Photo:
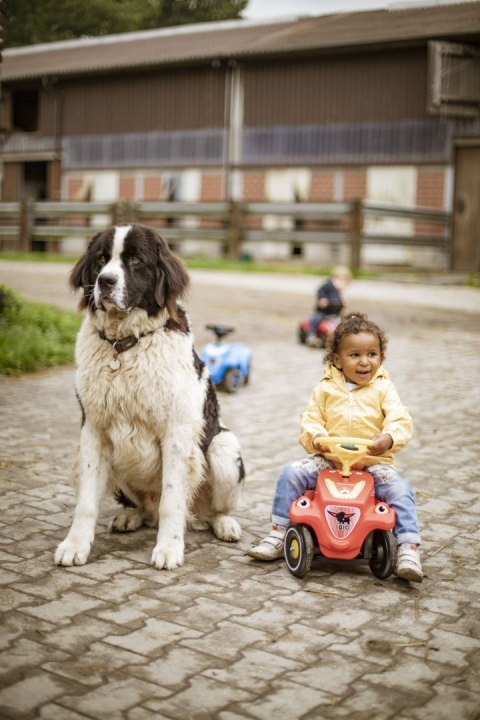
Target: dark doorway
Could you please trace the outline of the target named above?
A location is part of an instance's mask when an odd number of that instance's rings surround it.
[[[22,196],[28,198],[35,200],[44,200],[48,197],[47,176],[47,162],[23,162]]]
[[[47,162],[38,161],[34,162],[26,162],[22,164],[22,197],[32,199],[35,201],[47,200],[48,196],[48,189]],[[45,241],[32,239],[31,247],[32,251],[43,252],[47,249]],[[38,218],[36,222],[39,225],[47,219]]]

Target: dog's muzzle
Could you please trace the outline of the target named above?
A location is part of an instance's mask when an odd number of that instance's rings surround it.
[[[127,310],[127,305],[125,295],[119,286],[119,278],[115,273],[105,272],[98,275],[95,291],[97,304],[110,303],[122,310]]]
[[[102,295],[110,294],[112,290],[117,284],[118,279],[116,275],[112,273],[104,273],[99,275],[98,280],[98,284]]]

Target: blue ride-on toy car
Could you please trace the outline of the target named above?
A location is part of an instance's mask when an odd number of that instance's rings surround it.
[[[199,353],[200,358],[206,365],[210,373],[213,383],[220,389],[233,394],[241,387],[248,382],[250,374],[252,351],[239,343],[221,341],[234,330],[234,327],[223,325],[206,325],[206,328],[215,334],[216,340],[206,344]]]

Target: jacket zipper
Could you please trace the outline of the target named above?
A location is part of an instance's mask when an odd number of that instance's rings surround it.
[[[352,392],[354,391],[350,390],[348,392],[349,405],[348,410],[348,417],[349,435],[352,436],[352,427],[353,405],[354,401]]]

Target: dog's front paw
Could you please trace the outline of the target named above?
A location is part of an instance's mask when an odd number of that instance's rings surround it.
[[[214,517],[212,521],[212,526],[216,537],[224,541],[231,542],[236,542],[240,540],[242,532],[241,528],[236,519],[228,515],[221,515],[219,514]]]
[[[189,530],[200,531],[204,531],[209,529],[209,525],[208,522],[201,520],[195,516],[191,516],[187,522],[187,526]]]
[[[151,562],[156,568],[169,570],[174,569],[182,565],[184,560],[184,542],[176,540],[167,542],[163,541],[158,542],[153,551],[152,555]]]
[[[57,547],[54,558],[55,564],[63,566],[84,565],[87,561],[90,553],[91,543],[87,541],[73,542],[67,538]]]
[[[129,508],[118,513],[111,521],[109,527],[109,532],[131,532],[136,530],[142,526],[144,520],[143,513],[135,508]]]

